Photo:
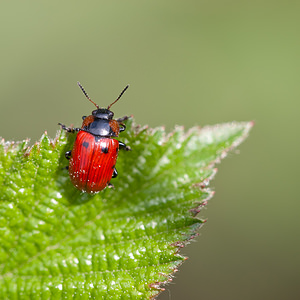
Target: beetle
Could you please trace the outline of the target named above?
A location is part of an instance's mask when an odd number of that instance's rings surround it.
[[[119,149],[123,149],[127,151],[131,149],[122,142],[115,139],[115,137],[118,137],[120,132],[124,131],[126,127],[123,121],[128,120],[127,116],[117,119],[113,119],[114,113],[110,110],[111,106],[117,102],[128,88],[129,85],[126,86],[116,100],[110,104],[107,108],[100,108],[88,95],[81,84],[76,82],[88,100],[95,105],[97,109],[92,111],[91,115],[82,117],[83,121],[81,128],[70,128],[58,122],[62,129],[70,133],[78,132],[75,141],[72,151],[66,151],[65,156],[69,161],[68,169],[71,181],[76,188],[83,192],[92,193],[96,193],[107,187],[113,187],[110,181],[118,175],[117,171],[115,167]]]

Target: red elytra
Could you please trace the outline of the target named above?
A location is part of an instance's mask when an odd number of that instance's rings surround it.
[[[89,116],[83,116],[82,128],[68,128],[64,125],[59,123],[64,130],[71,133],[78,132],[72,151],[67,151],[65,155],[69,162],[69,174],[71,181],[76,188],[84,192],[91,193],[96,193],[111,185],[110,180],[118,175],[115,167],[118,155],[119,148],[130,150],[124,143],[113,138],[118,137],[120,132],[124,131],[126,127],[123,121],[129,118],[127,116],[115,120],[113,119],[114,113],[109,110],[112,105],[118,101],[129,86],[127,85],[116,100],[106,108],[101,108],[91,100],[79,82],[77,83],[89,101],[90,101],[98,108]]]
[[[109,138],[102,138],[98,140],[96,136],[84,131],[80,131],[77,135],[76,140],[71,155],[69,166],[69,173],[71,181],[76,188],[89,193],[101,191],[109,184],[112,177],[117,159],[119,147],[119,143],[117,140]]]

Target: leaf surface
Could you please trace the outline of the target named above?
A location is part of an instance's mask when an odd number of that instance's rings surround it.
[[[45,133],[39,142],[29,149],[27,141],[16,143],[1,141],[0,148],[0,181],[1,185],[0,212],[0,299],[144,299],[155,297],[185,259],[178,252],[190,239],[194,237],[204,221],[196,217],[201,208],[213,194],[208,185],[210,180],[215,174],[214,165],[247,136],[253,123],[231,123],[202,128],[194,128],[186,132],[180,126],[167,136],[163,128],[150,129],[133,126],[130,119],[127,124],[127,131],[122,134],[120,139],[133,149],[129,152],[120,152],[117,165],[119,176],[112,181],[116,189],[106,189],[98,194],[90,195],[76,190],[70,182],[67,171],[62,168],[68,164],[63,152],[71,149],[75,136],[60,132],[53,142]]]

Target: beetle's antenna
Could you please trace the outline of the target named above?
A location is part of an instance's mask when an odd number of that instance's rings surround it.
[[[98,110],[99,108],[99,107],[96,103],[91,100],[87,93],[84,89],[82,85],[81,86],[80,82],[77,82],[78,85],[88,100],[94,104],[97,108]]]
[[[117,102],[128,88],[129,87],[129,83],[123,90],[116,100],[107,107],[108,111],[109,110],[111,106]]]

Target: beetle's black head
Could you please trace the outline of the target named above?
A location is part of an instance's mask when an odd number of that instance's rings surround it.
[[[104,108],[99,108],[99,109],[92,111],[92,114],[95,118],[108,120],[112,120],[112,119],[114,115],[114,113],[108,109]]]

